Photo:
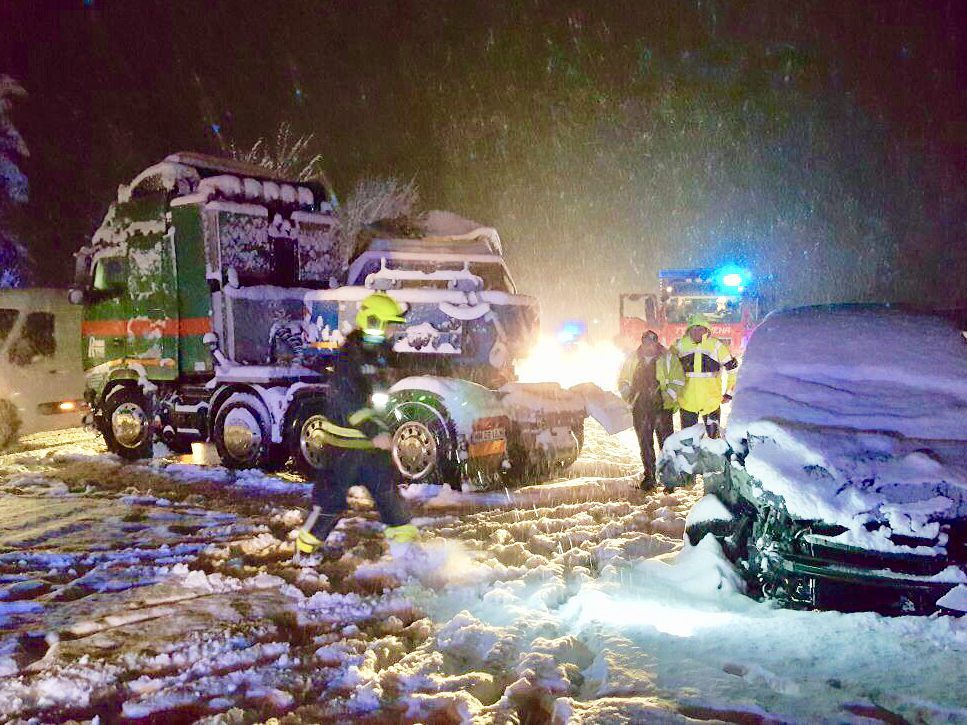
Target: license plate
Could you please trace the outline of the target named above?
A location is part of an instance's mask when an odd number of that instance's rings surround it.
[[[505,430],[500,427],[493,428],[482,430],[474,430],[471,435],[471,443],[478,443],[502,440],[506,438]]]

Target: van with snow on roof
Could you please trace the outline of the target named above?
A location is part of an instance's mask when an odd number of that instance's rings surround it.
[[[791,606],[898,613],[967,612],[967,346],[957,326],[939,317],[886,307],[848,305],[800,308],[771,314],[753,334],[744,359],[724,440],[708,440],[695,428],[680,432],[666,443],[659,466],[666,484],[703,472],[707,495],[689,512],[685,537],[693,545],[711,533],[744,575],[752,593]]]

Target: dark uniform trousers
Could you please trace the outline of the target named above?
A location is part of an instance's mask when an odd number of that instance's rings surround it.
[[[721,407],[704,416],[706,429],[710,437],[718,437],[720,429]],[[700,413],[683,410],[680,411],[681,419],[681,425],[683,429],[696,425],[700,417]]]
[[[638,438],[641,458],[644,469],[644,479],[654,482],[656,470],[656,456],[654,442],[656,436],[659,450],[663,446],[664,442],[673,432],[673,413],[662,406],[660,400],[646,399],[640,404],[636,403],[632,409],[633,424]]]
[[[334,528],[348,507],[347,496],[349,489],[356,485],[364,486],[372,497],[382,520],[388,526],[399,526],[409,523],[411,517],[397,487],[397,470],[388,451],[373,448],[365,449],[339,448],[329,445],[330,456],[323,467],[317,471],[312,494],[313,504],[319,507],[318,518],[307,527],[314,536],[323,541]]]

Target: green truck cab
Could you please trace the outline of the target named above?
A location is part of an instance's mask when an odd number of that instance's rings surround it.
[[[181,152],[142,172],[120,192],[90,244],[77,253],[77,286],[71,293],[74,302],[83,304],[82,347],[87,399],[96,428],[103,433],[109,449],[126,458],[148,456],[154,431],[175,451],[211,436],[220,404],[237,393],[250,395],[245,405],[259,407],[257,433],[226,447],[224,429],[215,439],[225,462],[235,466],[266,466],[287,456],[280,431],[281,419],[266,407],[274,397],[264,391],[302,379],[321,384],[321,374],[294,366],[276,369],[266,364],[253,341],[260,335],[267,340],[271,317],[302,318],[302,296],[307,289],[327,288],[344,263],[338,248],[331,196],[323,184],[293,183],[246,163]],[[270,314],[253,314],[253,299],[264,303]]]

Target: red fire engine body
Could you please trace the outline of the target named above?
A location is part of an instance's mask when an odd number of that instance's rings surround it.
[[[746,271],[735,268],[719,269],[675,269],[661,270],[658,275],[659,293],[622,293],[619,298],[619,346],[629,350],[637,346],[643,333],[651,328],[657,332],[663,345],[669,346],[684,335],[689,317],[697,312],[704,315],[712,322],[712,334],[726,342],[735,355],[741,355],[760,317],[759,300],[750,286],[750,276]]]

